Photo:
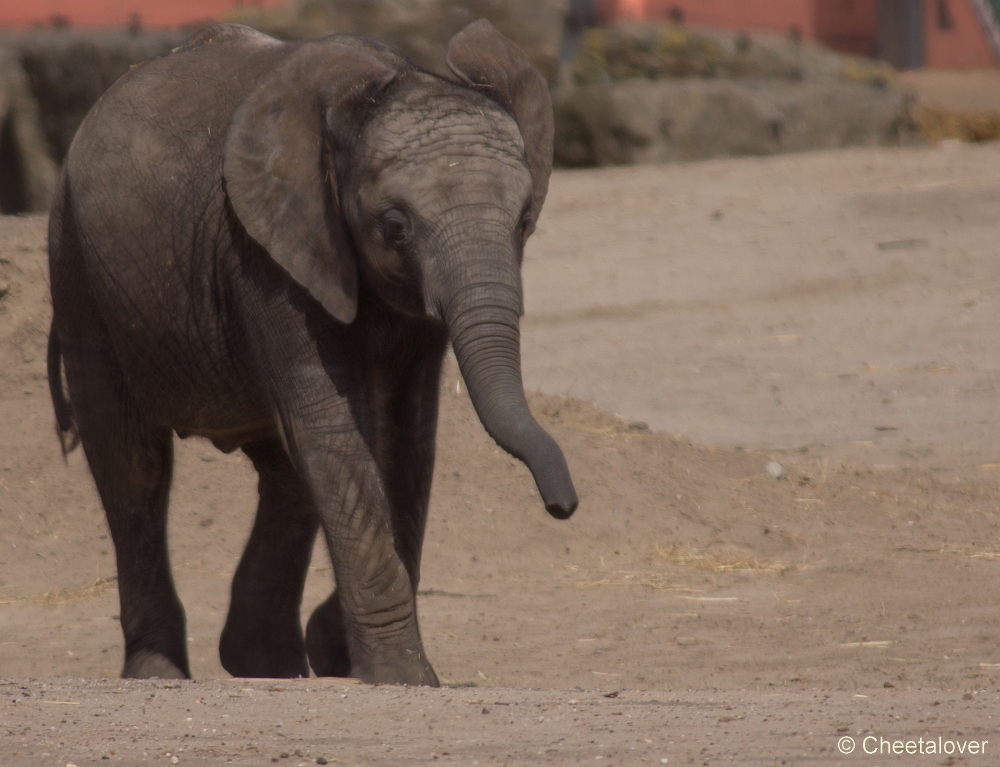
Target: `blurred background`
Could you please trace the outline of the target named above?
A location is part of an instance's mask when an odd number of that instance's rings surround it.
[[[447,39],[471,21],[484,16],[525,50],[552,85],[557,120],[556,164],[565,167],[619,165],[857,146],[902,145],[944,138],[979,141],[1000,137],[1000,0],[505,0],[50,0],[28,3],[0,3],[0,213],[45,210],[58,169],[80,121],[102,92],[133,64],[170,50],[199,28],[219,20],[246,23],[282,39],[307,39],[343,30],[378,37],[398,45],[426,69],[441,72]]]

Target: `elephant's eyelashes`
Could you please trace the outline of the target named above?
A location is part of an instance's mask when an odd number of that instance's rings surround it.
[[[410,222],[407,216],[401,211],[394,209],[385,213],[382,222],[382,236],[387,244],[397,246],[404,244],[409,238],[411,230]]]

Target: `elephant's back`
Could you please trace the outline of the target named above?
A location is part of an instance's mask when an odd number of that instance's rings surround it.
[[[222,149],[231,115],[257,80],[273,68],[294,48],[241,26],[220,25],[204,31],[173,52],[141,64],[122,76],[100,99],[82,123],[67,156],[66,177],[74,210],[88,236],[106,250],[112,241],[118,248],[153,259],[164,254],[148,251],[162,245],[159,235],[168,235],[173,243],[198,242],[198,232],[184,230],[209,224],[208,218],[222,212]]]
[[[137,387],[187,392],[184,409],[203,410],[199,395],[210,396],[213,383],[204,371],[226,377],[234,329],[228,327],[227,302],[232,300],[231,276],[237,267],[222,181],[222,149],[230,116],[257,80],[278,64],[294,47],[251,32],[214,27],[222,33],[212,40],[210,28],[174,52],[142,64],[120,78],[89,113],[71,147],[64,172],[61,204],[74,222],[78,256],[124,369]],[[71,253],[52,254],[53,270]]]
[[[175,291],[179,280],[189,295],[210,279],[215,259],[225,254],[228,244],[222,173],[222,151],[231,115],[258,79],[275,67],[294,48],[242,26],[222,25],[206,30],[175,51],[132,68],[106,92],[83,121],[67,157],[65,176],[68,199],[82,239],[86,267],[98,293],[125,284],[133,291],[154,290],[179,300],[186,294]],[[111,308],[115,296],[103,296]],[[136,272],[149,284],[141,285]]]
[[[119,189],[137,188],[160,189],[169,194],[178,190],[181,183],[189,194],[193,177],[211,177],[211,170],[221,166],[221,149],[232,113],[259,78],[275,67],[295,46],[269,38],[246,27],[218,25],[202,32],[174,51],[134,67],[113,84],[89,112],[76,135],[67,158],[68,175],[78,194],[100,195],[109,182]]]

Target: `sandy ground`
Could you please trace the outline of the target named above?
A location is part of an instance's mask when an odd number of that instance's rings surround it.
[[[525,468],[497,450],[481,430],[453,364],[445,372],[439,454],[419,604],[426,650],[448,689],[370,688],[331,680],[228,681],[216,654],[232,574],[250,526],[256,484],[247,461],[197,441],[179,442],[171,521],[173,570],[186,608],[194,683],[120,682],[121,644],[112,550],[82,454],[60,455],[43,373],[48,316],[43,218],[0,218],[0,424],[0,764],[316,764],[544,763],[661,764],[996,764],[999,706],[1000,449],[997,445],[996,214],[1000,200],[1000,147],[949,146],[931,149],[859,151],[555,174],[543,220],[525,261],[524,365],[532,406],[565,449],[582,503],[568,523],[547,518]],[[329,563],[317,550],[304,601],[306,613],[330,591]],[[940,738],[955,752],[905,755],[905,742]],[[903,755],[865,755],[868,736],[902,741]],[[772,459],[788,470],[783,481],[764,472]],[[856,740],[852,755],[837,750],[844,736]]]
[[[525,371],[527,387],[596,401],[604,407],[703,444],[781,449],[802,448],[871,465],[963,471],[1000,460],[995,402],[1000,344],[992,295],[997,291],[997,212],[1000,208],[1000,146],[947,145],[939,149],[853,151],[556,174],[544,216],[526,259]]]
[[[953,112],[976,112],[995,113],[1000,112],[1000,69],[967,71],[931,70],[915,70],[900,73],[899,78],[903,86],[916,97],[919,106]]]

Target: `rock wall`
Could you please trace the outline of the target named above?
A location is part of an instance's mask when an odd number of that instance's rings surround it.
[[[827,49],[815,42],[764,32],[753,34],[692,29],[668,23],[623,23],[612,27],[588,29],[582,36],[571,61],[569,73],[576,84],[604,83],[636,78],[659,79],[675,77],[734,78],[761,78],[797,81],[838,80],[886,84],[896,81],[896,71],[884,62],[857,56],[845,56]]]
[[[481,18],[489,19],[499,31],[520,46],[547,79],[551,80],[557,73],[564,21],[569,5],[568,0],[300,0],[269,9],[245,7],[234,12],[226,19],[247,24],[282,39],[309,39],[336,32],[347,32],[379,38],[398,46],[421,66],[433,72],[445,74],[444,54],[449,39],[469,23]]]
[[[183,31],[147,31],[132,33],[122,30],[80,30],[66,29],[37,31],[10,38],[7,43],[16,49],[38,104],[45,135],[52,157],[59,163],[63,161],[76,130],[86,114],[108,87],[132,66],[166,52],[182,43],[192,33]]]
[[[46,210],[49,204],[58,170],[48,151],[37,104],[31,92],[29,82],[22,68],[17,51],[0,46],[0,213],[8,214]]]
[[[898,89],[879,89],[836,83],[712,80],[633,80],[603,85],[571,86],[557,92],[554,99],[556,122],[555,160],[560,166],[577,167],[703,159],[717,156],[768,155],[782,152],[845,147],[906,144],[916,139],[916,129],[908,114],[908,98]]]
[[[631,24],[585,32],[576,55],[564,72],[563,85],[554,92],[556,124],[555,163],[571,167],[703,159],[720,156],[756,155],[863,145],[892,145],[914,141],[918,132],[909,112],[910,98],[897,86],[895,71],[880,61],[838,55],[815,44],[773,35],[733,35],[692,31],[676,26]]]
[[[908,143],[917,134],[907,98],[896,83],[894,70],[879,62],[837,55],[813,44],[773,35],[734,35],[693,31],[671,25],[632,25],[584,31],[574,57],[559,63],[568,0],[298,0],[270,9],[246,7],[234,13],[231,20],[250,24],[282,39],[311,38],[339,31],[369,35],[395,43],[430,71],[445,73],[444,52],[451,36],[473,20],[485,17],[524,49],[552,84],[556,122],[555,161],[565,167],[657,162],[865,145]],[[46,208],[57,171],[81,121],[100,96],[129,67],[179,46],[193,31],[95,31],[59,29],[0,36],[0,213]]]

